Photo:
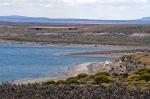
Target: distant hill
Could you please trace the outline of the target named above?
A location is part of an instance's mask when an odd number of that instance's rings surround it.
[[[41,23],[56,24],[150,24],[150,17],[145,17],[141,19],[133,20],[100,20],[84,19],[71,19],[67,18],[69,19],[57,18],[52,18],[38,17],[34,17],[18,16],[15,15],[11,16],[0,16],[0,22],[21,22],[25,23],[23,22],[30,23]]]
[[[140,20],[146,21],[150,21],[150,17],[144,17]]]

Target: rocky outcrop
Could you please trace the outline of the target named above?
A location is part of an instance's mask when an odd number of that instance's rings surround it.
[[[112,66],[109,72],[112,74],[122,75],[122,74],[135,72],[136,71],[142,68],[146,67],[150,67],[150,53],[138,53],[131,55],[127,55],[117,59],[113,61],[111,65],[112,65]]]
[[[95,73],[101,71],[105,71],[109,72],[111,70],[112,66],[112,62],[108,61],[104,61],[106,62],[96,62],[89,65],[88,68],[90,72],[91,73]]]
[[[145,67],[150,67],[150,52],[141,52],[139,53],[140,52],[130,55],[126,55],[116,59],[111,62],[110,61],[100,62],[91,62],[83,63],[78,65],[72,66],[69,70],[70,73],[68,74],[73,74],[73,75],[77,74],[76,75],[80,73],[87,73],[92,74],[103,71],[109,72],[110,74],[121,75],[128,73],[132,73],[136,71]]]

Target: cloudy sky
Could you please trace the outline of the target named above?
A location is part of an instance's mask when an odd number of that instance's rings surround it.
[[[59,18],[75,18],[94,19],[138,19],[138,18],[150,16],[150,0],[0,0],[0,16],[9,15],[16,15],[35,16],[40,17]]]

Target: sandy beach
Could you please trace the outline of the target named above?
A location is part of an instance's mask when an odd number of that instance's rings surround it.
[[[84,62],[86,63],[77,64],[69,67],[68,70],[67,74],[63,76],[55,77],[50,77],[36,78],[30,78],[17,80],[12,82],[12,83],[17,84],[21,84],[36,83],[40,83],[45,82],[50,80],[54,80],[55,81],[67,79],[67,78],[75,76],[81,73],[90,73],[91,71],[91,69],[87,66],[89,66],[95,62]]]
[[[21,84],[36,83],[41,83],[52,80],[56,81],[60,80],[64,80],[70,77],[76,76],[81,73],[91,74],[95,73],[99,71],[109,71],[111,67],[111,65],[108,65],[112,62],[106,61],[104,62],[86,62],[74,65],[69,67],[68,70],[67,74],[63,76],[55,77],[50,77],[36,78],[32,78],[17,80],[12,83],[17,84]]]

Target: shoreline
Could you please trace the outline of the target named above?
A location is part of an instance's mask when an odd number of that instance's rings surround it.
[[[11,83],[16,84],[21,84],[36,83],[41,83],[52,80],[56,81],[60,80],[64,80],[70,77],[73,77],[81,73],[85,73],[89,74],[91,71],[89,67],[91,64],[95,63],[97,62],[85,62],[83,63],[82,63],[70,66],[68,69],[67,74],[63,76],[53,77],[48,77],[34,78],[28,78],[24,79],[16,80]]]
[[[80,48],[95,48],[99,49],[112,50],[130,50],[141,49],[145,50],[143,49],[149,49],[150,51],[150,46],[144,46],[136,45],[138,46],[134,45],[113,45],[105,44],[107,45],[103,44],[79,44],[65,43],[53,43],[39,42],[28,42],[22,41],[21,43],[21,41],[5,40],[0,39],[0,44],[9,44],[24,45],[40,46],[53,47],[70,47],[75,48],[73,47]]]
[[[150,47],[148,46],[132,46],[116,45],[106,45],[90,44],[68,44],[64,43],[58,44],[45,44],[37,42],[11,42],[9,41],[5,42],[1,42],[0,40],[0,44],[9,44],[26,45],[38,46],[55,47],[66,47],[75,48],[73,47],[80,48],[94,48],[102,50],[102,49],[109,50],[105,52],[111,51],[109,52],[117,51],[134,50],[140,49],[141,50],[150,50]],[[16,84],[20,84],[37,83],[41,83],[45,81],[53,80],[57,81],[58,80],[63,80],[68,78],[71,77],[75,76],[80,73],[89,73],[93,72],[92,68],[90,67],[89,69],[89,65],[94,64],[104,64],[104,62],[83,62],[85,63],[76,64],[78,65],[70,66],[70,67],[68,71],[68,74],[63,76],[55,77],[49,77],[35,78],[31,78],[16,80],[12,82]],[[125,53],[127,52],[121,53],[107,53],[101,52],[103,53],[93,52],[89,54],[84,54],[84,51],[83,53],[79,53],[80,56],[89,57],[103,57],[114,58],[112,59],[120,57],[127,54],[132,54],[130,53]],[[60,55],[64,55],[67,54],[65,55],[77,54],[75,53],[65,53]],[[105,67],[101,68],[104,69],[105,69]]]
[[[107,61],[103,62],[86,62],[70,66],[68,69],[68,70],[67,74],[63,76],[53,77],[49,77],[35,78],[31,78],[16,80],[11,83],[16,84],[26,84],[31,83],[29,84],[36,83],[42,83],[53,80],[53,81],[64,80],[68,78],[76,76],[81,73],[91,74],[95,73],[99,71],[109,71],[111,67],[111,65],[108,65],[113,62]]]
[[[95,52],[83,52],[79,53],[81,52],[77,53],[69,53],[63,54],[67,56],[67,55],[71,56],[69,55],[73,56],[77,56],[90,57],[104,57],[114,59],[121,57],[125,55],[129,55],[134,53],[143,52],[150,52],[150,49],[137,49],[133,50],[117,50],[105,51],[101,51],[97,52],[99,51]]]

